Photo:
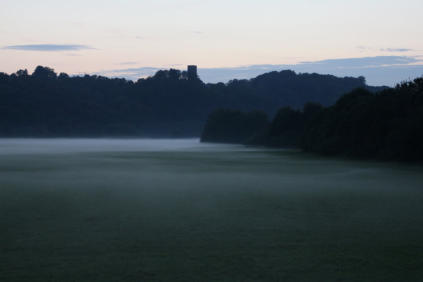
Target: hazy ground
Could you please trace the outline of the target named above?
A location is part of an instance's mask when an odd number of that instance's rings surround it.
[[[259,281],[423,281],[423,167],[325,159],[292,151],[274,151],[226,145],[204,145],[195,140],[86,140],[80,139],[22,140],[0,139],[0,281]]]

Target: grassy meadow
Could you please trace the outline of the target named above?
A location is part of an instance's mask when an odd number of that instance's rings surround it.
[[[290,150],[274,150],[228,145],[206,145],[194,140],[45,139],[2,139],[0,143],[0,281],[423,281],[423,168],[419,166],[322,158]]]

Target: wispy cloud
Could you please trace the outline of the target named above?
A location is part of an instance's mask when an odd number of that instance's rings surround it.
[[[120,69],[106,70],[94,73],[97,75],[101,75],[111,77],[123,77],[127,79],[133,80],[137,80],[141,78],[147,77],[152,75],[159,70],[160,70],[160,68],[150,67],[141,67],[137,68],[132,68]]]
[[[419,62],[419,60],[414,57],[404,56],[377,56],[373,57],[349,58],[332,59],[310,62],[302,62],[297,65],[316,65],[323,66],[326,68],[351,69],[356,68],[364,68],[385,66],[396,65],[405,65]]]
[[[368,46],[359,45],[361,46],[357,46],[356,48],[363,51],[368,50],[374,49]]]
[[[384,48],[380,49],[380,51],[387,52],[407,52],[414,51],[413,49],[405,48]]]
[[[70,44],[30,44],[26,45],[12,45],[3,47],[2,49],[12,50],[29,51],[55,52],[66,51],[78,51],[83,50],[96,49],[94,48],[86,45]]]
[[[360,45],[360,46],[355,47],[362,52],[367,51],[372,51],[389,52],[394,53],[403,52],[407,52],[416,51],[416,50],[408,48],[378,48],[367,46]]]
[[[139,63],[135,61],[124,61],[126,62],[121,62],[117,64],[119,65],[135,65]]]

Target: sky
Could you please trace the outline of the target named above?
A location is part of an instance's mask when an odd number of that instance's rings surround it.
[[[198,64],[200,76],[208,82],[227,81],[233,78],[248,78],[267,71],[290,68],[299,72],[328,73],[343,76],[365,76],[370,85],[392,85],[400,81],[423,75],[423,0],[415,0],[235,0],[75,0],[71,1],[49,0],[1,0],[0,19],[0,72],[12,73],[20,69],[32,70],[38,65],[49,66],[57,71],[72,74],[97,74],[135,79],[149,75],[158,69],[177,68],[182,69],[189,64]]]

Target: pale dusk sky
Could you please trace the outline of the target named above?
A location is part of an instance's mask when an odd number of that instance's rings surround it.
[[[57,0],[2,0],[0,12],[0,71],[9,73],[25,68],[31,71],[38,65],[50,66],[58,72],[66,72],[71,74],[96,73],[134,78],[144,74],[135,72],[130,77],[125,70],[138,70],[146,67],[161,68],[183,68],[188,64],[196,64],[201,68],[210,69],[257,65],[271,65],[284,66],[333,59],[345,59],[369,57],[408,58],[407,62],[394,66],[411,67],[414,71],[409,76],[423,75],[423,31],[423,0],[298,0],[294,1],[274,0],[216,0],[210,1],[196,0],[137,0],[84,0],[63,1]],[[376,67],[391,67],[391,59]],[[339,74],[336,69],[326,69],[320,72]],[[399,74],[398,78],[394,77],[389,79],[407,79]]]

